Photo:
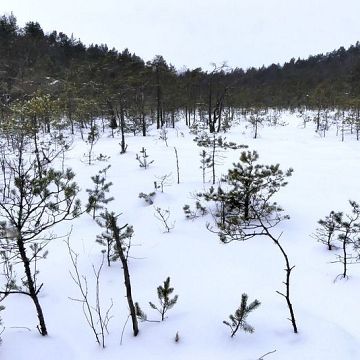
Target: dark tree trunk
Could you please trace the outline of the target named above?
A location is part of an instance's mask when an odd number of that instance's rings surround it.
[[[294,312],[292,304],[290,300],[290,279],[291,273],[295,266],[290,266],[290,263],[287,255],[280,243],[278,238],[275,238],[269,231],[267,227],[263,223],[259,216],[258,219],[260,222],[264,230],[266,235],[271,238],[275,245],[278,247],[282,254],[284,258],[286,267],[285,269],[286,275],[286,279],[284,283],[286,290],[285,294],[279,291],[275,291],[280,295],[283,296],[286,300],[290,315],[290,319],[293,329],[294,333],[298,333],[298,329],[297,326]]]
[[[26,254],[26,251],[22,237],[18,237],[17,244],[19,252],[24,268],[29,295],[34,303],[36,309],[39,322],[38,329],[41,335],[44,336],[48,335],[44,317],[43,313],[38,297],[38,292],[35,285],[34,279],[31,273],[30,262]]]
[[[210,79],[209,89],[208,104],[208,122],[210,134],[211,133],[215,132],[215,126],[212,117],[212,80]]]
[[[122,264],[124,277],[124,281],[126,290],[126,295],[130,312],[131,320],[132,318],[133,332],[133,336],[137,336],[139,331],[138,324],[137,316],[136,315],[136,311],[132,296],[131,284],[129,271],[126,257],[123,250],[121,241],[120,236],[120,230],[117,226],[113,226],[116,227],[113,229],[117,250]],[[128,225],[125,226],[124,228]]]
[[[121,140],[121,154],[125,153],[127,148],[127,146],[125,140],[125,113],[124,108],[122,103],[121,101],[120,108],[120,115],[119,113],[120,121]]]

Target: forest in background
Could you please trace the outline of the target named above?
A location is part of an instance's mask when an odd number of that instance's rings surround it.
[[[282,65],[274,64],[266,67],[243,69],[214,64],[212,71],[205,71],[200,68],[179,71],[160,55],[147,62],[127,49],[121,51],[109,49],[106,44],[85,46],[80,40],[57,31],[45,33],[38,22],[29,21],[22,29],[17,24],[16,17],[12,14],[0,16],[0,113],[3,120],[13,117],[14,111],[22,116],[36,117],[44,122],[48,131],[53,118],[67,120],[73,130],[74,125],[83,125],[97,117],[109,119],[109,126],[115,129],[122,123],[125,131],[145,133],[147,124],[156,122],[158,128],[175,122],[176,115],[185,113],[187,125],[199,114],[209,126],[211,132],[217,131],[224,116],[230,118],[234,109],[291,108],[310,108],[318,111],[335,108],[359,112],[360,106],[360,42],[346,49],[342,47],[329,53],[312,56],[305,60],[294,58]]]

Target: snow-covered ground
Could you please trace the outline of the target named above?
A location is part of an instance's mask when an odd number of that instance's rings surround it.
[[[93,188],[90,177],[110,163],[107,180],[113,182],[111,194],[116,200],[108,204],[110,210],[120,213],[119,224],[132,224],[135,230],[129,262],[134,298],[151,319],[158,320],[160,315],[149,307],[148,301],[157,302],[156,288],[169,276],[179,300],[163,323],[140,323],[140,334],[133,338],[129,320],[120,346],[120,339],[128,314],[122,270],[119,263],[104,267],[101,276],[101,301],[105,310],[113,302],[105,350],[97,345],[82,312],[81,304],[70,299],[79,297],[79,291],[70,277],[71,263],[63,239],[55,239],[48,247],[49,257],[41,262],[39,280],[44,283],[40,296],[50,336],[42,338],[36,330],[37,319],[32,302],[24,295],[11,295],[3,302],[7,309],[1,313],[5,327],[0,348],[0,358],[5,360],[46,359],[59,360],[130,359],[229,359],[256,360],[272,350],[264,359],[293,360],[315,359],[319,360],[360,359],[360,265],[350,267],[348,280],[333,281],[341,271],[341,264],[333,263],[336,255],[311,237],[317,226],[317,222],[332,210],[349,212],[348,199],[360,201],[359,183],[360,143],[348,135],[343,143],[331,128],[325,139],[316,134],[311,123],[304,129],[299,118],[287,113],[282,116],[289,125],[261,128],[259,139],[252,139],[251,128],[245,128],[244,123],[233,127],[226,137],[259,152],[261,164],[280,163],[282,169],[295,168],[289,184],[278,193],[276,199],[291,217],[276,228],[275,234],[283,233],[281,240],[294,268],[292,275],[291,295],[299,330],[299,334],[293,334],[285,300],[275,292],[282,289],[285,275],[283,258],[270,239],[263,237],[243,242],[233,242],[227,245],[221,244],[216,235],[205,229],[210,217],[187,220],[181,207],[194,204],[193,194],[204,189],[200,167],[200,151],[188,129],[180,121],[175,129],[168,129],[168,147],[159,137],[159,132],[153,129],[147,137],[127,137],[128,151],[120,155],[119,137],[102,136],[93,151],[111,156],[109,162],[97,162],[91,166],[84,163],[83,154],[88,146],[80,140],[75,141],[65,161],[76,172],[83,205],[87,198],[86,188]],[[95,282],[92,266],[99,267],[102,247],[94,241],[102,230],[87,213],[74,221],[70,242],[72,247],[79,255],[79,271],[87,277],[92,302]],[[248,322],[256,328],[252,335],[239,331],[233,339],[223,322],[239,305],[243,292],[248,294],[250,300],[259,299],[262,305],[248,317]],[[137,198],[140,192],[151,193],[157,177],[172,173],[171,185],[156,193],[154,205],[170,211],[170,222],[176,222],[173,230],[167,234],[154,215],[154,207]],[[233,162],[238,160],[241,150],[227,150],[222,164],[217,167],[217,175],[225,174]],[[146,170],[140,168],[136,156],[143,146],[151,159],[155,162]],[[180,185],[176,181],[176,165],[174,147],[178,150],[180,169]],[[56,234],[63,235],[69,231],[69,222],[56,227]],[[177,343],[174,339],[177,331],[180,339]]]

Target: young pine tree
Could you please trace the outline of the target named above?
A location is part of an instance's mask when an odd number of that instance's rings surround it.
[[[279,164],[271,165],[262,165],[257,163],[259,156],[256,151],[243,151],[240,157],[240,162],[233,164],[234,168],[228,170],[228,174],[221,180],[227,185],[223,188],[219,186],[217,192],[212,187],[208,193],[203,194],[205,200],[210,201],[214,201],[220,208],[220,221],[217,222],[221,227],[226,226],[236,226],[243,222],[248,222],[255,218],[254,208],[257,214],[265,214],[278,210],[277,204],[270,202],[272,196],[287,184],[286,178],[292,175],[293,169],[289,168],[286,172],[281,171]]]
[[[107,229],[106,236],[112,239],[114,246],[116,256],[121,262],[123,271],[125,288],[126,288],[126,296],[129,308],[130,316],[132,321],[133,333],[134,336],[137,336],[139,331],[138,324],[138,320],[135,306],[132,295],[132,288],[130,278],[130,274],[128,266],[128,247],[124,243],[124,239],[133,234],[133,228],[127,224],[121,227],[117,224],[118,216],[120,215],[115,215],[115,213],[106,211],[103,216],[104,226]]]
[[[165,319],[165,315],[167,311],[171,309],[176,303],[178,299],[178,295],[176,295],[171,299],[170,297],[174,290],[174,288],[170,287],[170,277],[167,277],[167,278],[164,282],[163,286],[158,286],[157,291],[159,301],[160,305],[159,307],[155,305],[151,302],[149,302],[149,305],[160,313],[162,322]]]
[[[240,328],[245,332],[254,333],[254,328],[248,324],[246,320],[249,314],[254,310],[259,307],[261,303],[256,299],[248,305],[247,303],[248,299],[248,295],[243,292],[240,305],[233,315],[229,315],[230,322],[228,321],[223,321],[224,324],[230,327],[231,331],[231,337],[233,337]]]
[[[341,212],[337,212],[331,211],[324,219],[320,219],[317,223],[321,226],[316,229],[314,237],[320,242],[326,245],[330,251],[334,248],[333,241],[334,243],[336,233],[342,221],[343,214]]]
[[[106,182],[106,171],[110,168],[111,164],[105,168],[99,171],[97,175],[91,177],[95,187],[94,189],[86,189],[86,191],[89,195],[88,199],[88,203],[86,207],[86,211],[92,214],[94,220],[96,216],[96,211],[103,209],[106,204],[115,199],[112,197],[106,197],[106,193],[108,193],[111,185],[112,187],[112,182]]]
[[[360,240],[360,222],[358,222],[360,218],[360,205],[354,201],[349,201],[351,208],[351,214],[347,214],[341,218],[338,224],[338,235],[337,239],[341,244],[341,254],[338,255],[338,262],[343,263],[343,272],[337,277],[343,278],[347,278],[348,269],[348,265],[358,262],[360,257],[358,251]],[[348,247],[352,247],[356,252],[354,255]]]
[[[96,236],[96,242],[102,245],[107,249],[102,252],[106,254],[106,258],[108,266],[111,266],[111,262],[117,261],[120,257],[118,247],[120,243],[116,243],[111,229],[109,219],[113,216],[106,211],[100,214],[96,221],[99,226],[105,229],[101,234]],[[122,249],[121,250],[125,255],[126,260],[131,246],[131,239],[134,233],[133,226],[130,225],[126,225],[120,229],[119,237]]]

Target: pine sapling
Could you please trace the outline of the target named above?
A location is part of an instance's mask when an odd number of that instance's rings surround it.
[[[154,192],[148,193],[148,194],[141,192],[140,192],[138,196],[139,198],[143,198],[146,203],[150,205],[152,205],[154,201],[153,200],[154,196],[155,198],[156,193]]]
[[[136,160],[138,160],[139,164],[139,166],[145,169],[147,169],[151,163],[152,164],[155,161],[153,160],[150,161],[148,160],[149,156],[146,152],[146,150],[143,146],[141,152],[140,150],[140,155],[138,154],[136,154]]]
[[[183,210],[187,219],[191,219],[192,220],[201,216],[203,216],[207,214],[208,212],[206,208],[198,201],[196,201],[195,204],[195,208],[194,210],[187,204],[183,206]]]
[[[176,303],[178,299],[178,295],[176,295],[172,298],[169,297],[173,293],[174,289],[174,288],[170,287],[170,277],[167,277],[167,278],[164,282],[163,286],[158,286],[157,291],[159,301],[160,305],[158,306],[154,305],[152,302],[149,302],[150,307],[159,312],[161,316],[161,321],[165,320],[165,315],[167,311],[171,309]]]
[[[205,177],[207,169],[211,169],[213,165],[212,161],[212,157],[203,149],[200,153],[200,168],[202,171],[202,178],[204,184],[205,182]]]
[[[253,333],[255,329],[250,325],[246,321],[248,314],[260,306],[261,303],[256,299],[248,305],[247,303],[248,299],[248,295],[246,293],[242,293],[241,303],[239,307],[235,312],[234,315],[229,315],[230,322],[224,320],[223,323],[231,328],[231,337],[233,337],[240,328],[245,332]]]
[[[339,278],[348,278],[348,265],[358,263],[360,259],[359,255],[358,250],[360,227],[360,222],[358,222],[360,215],[360,205],[354,201],[349,200],[350,205],[352,208],[351,214],[347,214],[343,217],[339,223],[338,229],[338,235],[337,239],[340,243],[342,252],[337,257],[338,260],[334,262],[339,262],[343,264],[343,272],[336,277]],[[351,247],[355,250],[355,255],[348,248]]]
[[[92,158],[93,148],[97,141],[99,140],[100,136],[99,130],[96,124],[95,124],[92,119],[91,123],[90,128],[89,134],[88,132],[87,143],[88,143],[90,147],[87,155],[88,159],[88,164],[91,165],[92,163]]]
[[[115,241],[109,221],[110,214],[106,211],[105,212],[100,214],[100,215],[96,221],[99,226],[105,229],[101,234],[96,236],[96,242],[106,247],[106,250],[101,251],[106,254],[106,257],[108,266],[111,266],[111,262],[117,261],[120,258],[119,255],[118,245]],[[127,260],[131,245],[131,240],[133,236],[134,232],[133,226],[129,225],[125,225],[120,231],[119,236],[122,246],[122,250],[124,253]]]
[[[335,235],[342,221],[343,214],[341,212],[337,212],[331,211],[329,215],[324,218],[319,220],[318,223],[320,226],[316,230],[314,237],[320,242],[327,246],[328,250],[332,250],[334,246],[333,243]]]
[[[91,214],[94,220],[96,216],[96,211],[103,209],[105,205],[115,199],[112,197],[106,197],[106,193],[108,193],[111,186],[113,185],[112,182],[106,182],[106,171],[110,168],[111,164],[105,168],[99,171],[97,175],[91,177],[92,180],[95,186],[94,189],[86,189],[86,191],[89,195],[88,199],[88,203],[86,207],[86,211]]]

